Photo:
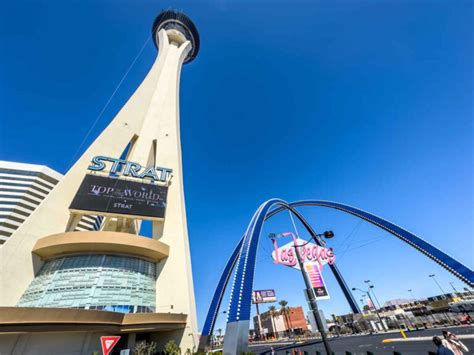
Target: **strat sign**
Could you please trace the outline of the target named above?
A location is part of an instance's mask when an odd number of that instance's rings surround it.
[[[304,240],[299,238],[293,237],[293,241],[286,244],[279,248],[277,245],[276,240],[273,240],[274,250],[272,253],[272,257],[275,263],[291,267],[299,270],[300,269],[295,251],[294,245],[303,245],[298,247],[299,253],[303,261],[303,264],[317,264],[320,270],[322,270],[323,265],[328,264],[332,265],[336,259],[332,248],[327,248],[321,247],[313,243],[308,243]]]
[[[106,169],[106,162],[112,163],[109,170],[111,174],[127,176],[144,179],[149,178],[153,181],[167,182],[172,172],[172,169],[160,167],[143,167],[138,163],[130,162],[125,160],[112,158],[103,156],[95,156],[92,160],[92,164],[87,168],[92,171],[101,171]]]

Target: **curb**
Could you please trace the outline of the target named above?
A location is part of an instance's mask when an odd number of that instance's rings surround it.
[[[398,338],[385,339],[381,342],[383,343],[398,342],[410,342],[423,341],[432,340],[433,337],[427,336],[423,337],[404,338]],[[459,339],[474,339],[474,335],[470,334],[466,335],[466,334],[462,335],[457,335],[458,340]]]

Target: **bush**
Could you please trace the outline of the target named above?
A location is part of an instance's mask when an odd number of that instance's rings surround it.
[[[167,355],[177,355],[181,354],[181,351],[177,344],[176,344],[174,340],[171,340],[167,342],[165,346],[164,353]]]
[[[157,344],[153,342],[148,343],[145,341],[140,341],[135,345],[134,350],[134,354],[139,355],[151,355],[155,354],[157,346]]]

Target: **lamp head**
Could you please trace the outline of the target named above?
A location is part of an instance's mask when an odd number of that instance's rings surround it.
[[[333,238],[334,236],[334,235],[333,231],[325,231],[323,234],[323,236],[327,239]]]

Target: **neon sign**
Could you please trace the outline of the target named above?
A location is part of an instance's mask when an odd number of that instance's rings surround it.
[[[294,245],[298,246],[297,248],[304,264],[317,264],[320,270],[322,270],[323,265],[328,264],[332,265],[335,261],[335,256],[332,248],[325,248],[312,243],[308,243],[304,240],[296,237],[291,233],[283,233],[283,235],[293,236],[293,241],[286,244],[279,248],[278,247],[276,240],[273,240],[274,250],[271,254],[275,264],[279,264],[298,269],[300,269],[295,251]]]
[[[103,171],[106,167],[106,162],[112,163],[110,170],[110,174],[120,174],[124,176],[129,176],[144,179],[149,178],[153,181],[165,182],[171,177],[172,169],[168,168],[149,166],[151,167],[142,167],[139,163],[131,162],[125,160],[101,156],[95,156],[92,160],[92,164],[87,168],[92,171]]]

